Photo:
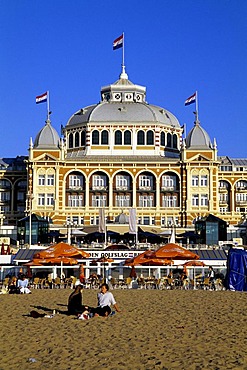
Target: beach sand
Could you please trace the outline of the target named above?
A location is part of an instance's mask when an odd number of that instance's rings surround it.
[[[116,290],[112,291],[123,312],[108,318],[94,318],[84,321],[65,314],[68,297],[73,290],[67,289],[40,290],[33,289],[31,295],[0,295],[0,324],[1,332],[0,355],[0,370],[49,369],[57,370],[80,369],[93,370],[150,369],[178,369],[195,370],[224,369],[239,370],[247,369],[247,293],[225,291],[139,290]],[[97,290],[84,290],[84,303],[95,307]],[[31,310],[51,314],[54,309],[61,311],[52,318],[33,318],[29,316]]]

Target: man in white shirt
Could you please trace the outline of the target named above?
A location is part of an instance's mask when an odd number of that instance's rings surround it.
[[[111,309],[110,306],[112,305],[117,312],[121,312],[121,311],[118,306],[112,293],[110,291],[109,293],[109,288],[108,284],[105,284],[105,283],[101,285],[101,292],[97,294],[98,302],[98,306],[95,310],[94,308],[94,316],[107,316],[111,313]]]

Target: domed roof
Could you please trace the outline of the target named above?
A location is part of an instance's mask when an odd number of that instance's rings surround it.
[[[124,68],[119,78],[115,83],[101,88],[101,102],[81,109],[72,115],[68,121],[66,126],[79,125],[93,122],[98,123],[110,122],[117,123],[125,123],[137,122],[150,124],[151,123],[158,123],[176,128],[180,128],[179,122],[175,116],[165,109],[157,106],[148,104],[145,100],[146,92],[146,88],[142,86],[134,84],[129,80]]]
[[[50,121],[49,118],[46,122],[45,126],[40,130],[35,139],[34,144],[34,148],[39,149],[55,149],[59,147],[60,139],[60,138],[57,132],[52,126]]]
[[[212,149],[212,144],[209,136],[207,132],[201,127],[200,123],[197,119],[194,126],[187,135],[186,142],[186,147],[189,149]]]
[[[171,126],[173,127],[180,128],[179,122],[175,116],[170,112],[163,108],[154,105],[150,105],[144,102],[143,103],[135,102],[102,102],[98,104],[86,107],[78,111],[68,120],[67,125],[72,125],[85,124],[91,122],[130,122],[145,122],[149,123],[158,122],[167,126]]]

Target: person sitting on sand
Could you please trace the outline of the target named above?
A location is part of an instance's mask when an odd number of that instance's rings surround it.
[[[109,292],[109,288],[108,284],[104,283],[101,286],[101,290],[97,295],[98,303],[98,307],[94,309],[92,309],[94,316],[101,316],[106,317],[111,313],[111,309],[110,306],[113,305],[113,306],[117,312],[121,312],[114,298],[113,293]]]
[[[17,282],[17,286],[19,289],[21,294],[30,294],[31,292],[31,291],[28,287],[29,283],[28,279],[24,276],[26,275],[21,275],[20,280],[19,278]]]
[[[89,309],[89,307],[82,304],[83,298],[82,292],[83,288],[83,285],[79,282],[81,281],[77,281],[75,284],[75,289],[70,295],[68,301],[68,314],[71,315],[77,315],[77,316],[85,312]]]
[[[20,292],[19,288],[17,286],[17,277],[15,276],[13,276],[9,281],[7,289],[10,295],[11,294],[19,294]]]

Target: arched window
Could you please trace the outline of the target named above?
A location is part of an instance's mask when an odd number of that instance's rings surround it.
[[[173,148],[177,148],[177,135],[174,134],[173,137]]]
[[[79,147],[79,132],[76,132],[75,135],[75,147]]]
[[[81,146],[85,146],[86,144],[86,135],[85,131],[82,131],[81,134]]]
[[[103,144],[107,145],[108,143],[108,132],[107,130],[103,130],[101,133],[101,142],[102,146]]]
[[[131,145],[131,132],[128,130],[124,132],[124,145]]]
[[[160,139],[160,144],[161,146],[165,146],[165,133],[163,132],[161,132]]]
[[[149,130],[147,133],[147,145],[153,145],[154,143],[154,135],[153,131]]]
[[[92,144],[99,145],[99,132],[96,130],[95,129],[92,133]]]
[[[170,147],[171,149],[172,137],[172,136],[169,132],[167,135],[167,147]]]
[[[69,148],[73,148],[73,135],[74,134],[70,133],[68,138],[69,140]]]
[[[122,132],[119,130],[118,129],[115,133],[115,145],[122,145]]]
[[[137,145],[145,145],[145,138],[144,131],[138,131],[137,136]]]

